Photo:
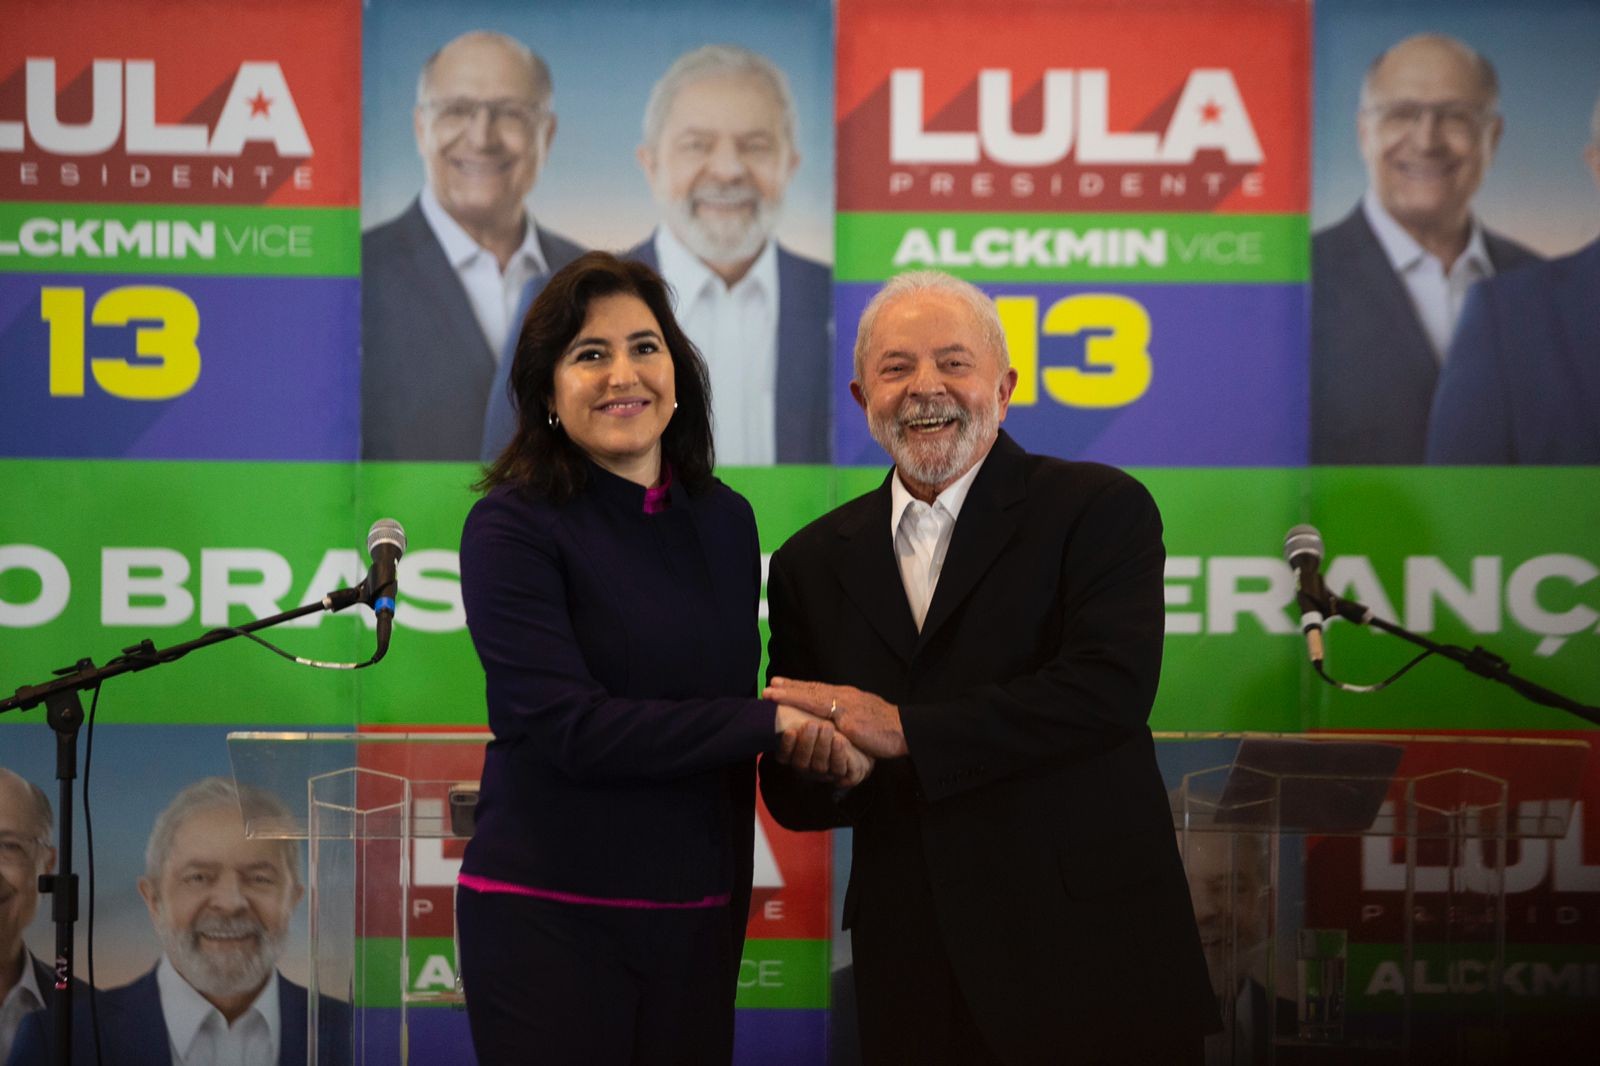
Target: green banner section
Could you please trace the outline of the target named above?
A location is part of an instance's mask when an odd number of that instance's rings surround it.
[[[357,1005],[364,1007],[392,1008],[401,1006],[402,990],[398,977],[401,972],[401,941],[397,936],[357,938],[355,946]],[[451,1005],[447,1003],[432,1004],[415,1001],[416,997],[454,992],[456,973],[455,949],[452,939],[447,937],[415,937],[407,945],[405,993],[415,998],[412,1006]]]
[[[746,941],[740,967],[736,1005],[741,1008],[821,1009],[829,1005],[829,943],[825,940],[786,940],[754,939]],[[402,990],[396,976],[401,972],[401,941],[396,937],[360,938],[356,945],[358,1005],[366,1007],[400,1007]],[[413,1006],[450,1006],[446,1003],[427,1003],[425,996],[453,992],[456,973],[454,944],[450,938],[412,938],[407,946],[405,992],[414,997]]]
[[[1600,990],[1593,944],[1508,944],[1503,967],[1496,969],[1488,944],[1457,945],[1427,943],[1417,944],[1410,974],[1413,1010],[1416,1015],[1463,1012],[1484,1015],[1493,1010],[1495,985],[1499,985],[1507,1015],[1591,1013],[1600,1005]],[[1400,944],[1350,944],[1348,951],[1348,1002],[1351,1013],[1401,1014],[1407,975]]]
[[[255,207],[49,203],[0,203],[0,272],[90,274],[110,273],[139,275],[352,277],[359,274],[359,209],[352,207]]]
[[[877,282],[905,270],[937,268],[975,282],[1110,282],[1297,283],[1309,277],[1309,227],[1305,215],[912,213],[839,213],[836,224],[836,279],[845,282]]]
[[[820,1009],[829,1006],[829,942],[825,940],[797,940],[753,939],[745,942],[739,973],[736,1006],[742,1008]]]
[[[483,680],[461,607],[457,551],[478,468],[470,464],[330,464],[16,460],[0,464],[0,498],[40,505],[0,509],[0,693],[39,681],[86,654],[100,663],[147,636],[161,647],[317,599],[364,576],[366,530],[378,517],[397,517],[408,531],[393,645],[375,669],[334,672],[295,666],[242,639],[205,649],[173,664],[117,678],[103,691],[101,721],[228,725],[484,724]],[[1291,524],[1313,522],[1327,541],[1326,577],[1336,593],[1438,641],[1493,650],[1528,679],[1594,705],[1600,696],[1600,468],[1136,469],[1158,501],[1165,520],[1167,636],[1163,678],[1151,724],[1161,730],[1362,728],[1555,729],[1582,725],[1437,658],[1423,663],[1390,689],[1365,695],[1334,691],[1309,671],[1282,540]],[[765,552],[837,503],[878,486],[879,469],[782,468],[732,469],[722,475],[755,506]],[[298,656],[360,662],[372,652],[371,613],[360,606],[263,634]],[[1410,644],[1340,622],[1327,632],[1327,669],[1342,680],[1370,685],[1411,658]],[[0,725],[38,720],[28,714],[0,716]]]

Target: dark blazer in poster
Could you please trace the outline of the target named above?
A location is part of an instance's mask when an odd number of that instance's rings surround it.
[[[1440,366],[1407,294],[1359,206],[1341,222],[1315,235],[1312,242],[1311,353],[1311,462],[1318,464],[1420,464],[1424,459],[1429,414]],[[1486,249],[1497,273],[1534,260],[1534,254],[1520,245],[1485,230]]]

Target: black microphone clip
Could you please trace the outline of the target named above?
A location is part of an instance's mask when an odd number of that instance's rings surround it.
[[[397,565],[407,546],[406,536],[402,526],[393,518],[383,518],[374,523],[369,532],[367,543],[368,552],[372,562],[368,574],[359,587],[360,601],[370,606],[376,615],[377,627],[376,649],[372,661],[380,660],[386,652],[391,636],[397,589]]]
[[[1287,533],[1284,544],[1284,556],[1296,573],[1297,583],[1296,601],[1301,611],[1301,626],[1306,638],[1309,658],[1313,664],[1320,664],[1324,657],[1322,631],[1326,618],[1335,612],[1332,599],[1321,577],[1320,568],[1324,553],[1323,541],[1315,527],[1308,524],[1293,526]]]

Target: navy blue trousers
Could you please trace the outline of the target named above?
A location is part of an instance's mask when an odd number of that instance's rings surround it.
[[[457,899],[460,964],[473,1043],[480,1066],[546,1066],[714,1066],[731,1063],[736,969],[727,907],[641,910],[552,902],[529,897],[460,888]]]

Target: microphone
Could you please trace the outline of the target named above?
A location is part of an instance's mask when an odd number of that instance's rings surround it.
[[[1324,659],[1322,631],[1328,596],[1319,571],[1324,554],[1324,544],[1316,527],[1307,524],[1293,526],[1287,533],[1284,544],[1284,556],[1296,573],[1298,593],[1297,601],[1302,612],[1301,623],[1306,638],[1309,658],[1313,664],[1320,664]]]
[[[406,549],[406,535],[399,522],[391,518],[384,518],[375,522],[368,533],[367,547],[372,562],[367,576],[360,586],[361,600],[373,608],[377,622],[377,642],[372,662],[381,659],[386,652],[391,635],[397,588],[397,564]]]

